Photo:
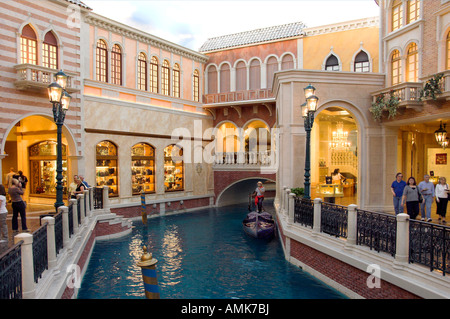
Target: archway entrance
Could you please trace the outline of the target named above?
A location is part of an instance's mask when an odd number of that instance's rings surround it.
[[[28,179],[28,183],[25,190],[24,199],[31,203],[53,205],[56,198],[56,148],[57,130],[56,125],[50,117],[38,115],[31,115],[20,120],[10,129],[6,139],[3,144],[3,153],[8,155],[2,159],[3,184],[6,186],[6,176],[10,171],[11,167],[16,173],[21,170]],[[63,144],[63,182],[64,200],[67,200],[67,183],[72,181],[71,174],[77,173],[69,159],[69,155],[73,152],[74,142],[71,138],[67,139],[67,129],[63,128],[62,142]]]
[[[348,111],[341,107],[328,107],[320,112],[316,117],[312,134],[311,151],[311,198],[322,198],[322,200],[342,205],[357,204],[358,198],[357,194],[358,190],[359,175],[358,172],[358,148],[359,144],[358,131],[358,126],[354,116]]]
[[[262,182],[266,190],[265,199],[273,199],[275,196],[276,187],[275,189],[275,181],[265,178],[252,177],[250,178],[242,179],[231,184],[224,189],[218,196],[216,202],[216,206],[225,206],[235,204],[247,204],[249,200],[248,195],[252,193],[256,189],[258,180]]]

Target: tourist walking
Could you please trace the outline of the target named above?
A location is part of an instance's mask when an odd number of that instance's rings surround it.
[[[396,178],[391,185],[391,191],[393,195],[393,201],[395,213],[397,215],[401,213],[403,213],[404,207],[402,204],[402,201],[403,191],[406,186],[406,182],[403,180],[403,176],[402,173],[397,173]]]
[[[419,190],[421,193],[423,197],[423,202],[421,206],[421,217],[422,222],[426,218],[427,218],[427,222],[431,222],[432,221],[431,216],[431,208],[434,196],[435,196],[434,191],[435,188],[433,183],[429,181],[430,177],[427,173],[425,176],[424,174],[424,181],[420,182],[418,186]]]
[[[448,200],[449,185],[446,182],[446,178],[444,177],[440,177],[439,179],[439,183],[436,185],[435,190],[437,208],[436,212],[438,216],[439,214],[439,223],[441,223],[441,218],[443,224],[446,224],[446,215]]]
[[[28,230],[26,222],[26,205],[21,196],[25,193],[24,192],[17,179],[12,179],[12,186],[7,190],[11,198],[12,204],[13,213],[12,222],[12,227],[13,233],[18,231],[18,216],[20,213],[21,221],[22,231],[27,232]]]
[[[419,213],[419,203],[422,199],[422,197],[416,184],[416,181],[414,177],[410,177],[407,182],[407,185],[404,187],[402,199],[402,205],[406,204],[407,212],[410,217],[410,219],[416,219],[416,218]]]
[[[0,242],[7,242],[8,240],[8,229],[6,220],[7,216],[7,210],[6,205],[7,201],[6,196],[6,192],[5,188],[1,183],[0,185]]]

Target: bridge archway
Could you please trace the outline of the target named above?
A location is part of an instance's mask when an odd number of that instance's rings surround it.
[[[247,204],[249,199],[248,200],[248,195],[254,191],[256,187],[258,181],[262,181],[264,186],[266,190],[265,199],[274,198],[276,189],[275,182],[275,178],[261,177],[256,176],[252,177],[242,178],[231,183],[222,190],[216,198],[216,207],[225,206],[235,204]]]

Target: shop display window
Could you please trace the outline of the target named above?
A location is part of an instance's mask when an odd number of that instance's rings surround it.
[[[170,145],[164,149],[164,183],[166,191],[180,191],[184,190],[184,172],[183,153],[183,149],[175,145]]]
[[[101,187],[105,185],[109,187],[109,196],[113,197],[118,195],[118,179],[117,150],[117,146],[113,143],[109,141],[103,141],[96,145],[96,185]]]
[[[57,143],[53,141],[45,141],[33,145],[29,147],[30,173],[30,195],[51,196],[56,196],[56,179],[57,171],[56,173],[57,163]],[[67,194],[67,160],[66,145],[62,144],[62,160],[63,170],[62,175],[63,195]]]
[[[141,143],[133,146],[131,154],[132,158],[132,165],[131,169],[132,173],[132,192],[134,196],[143,192],[148,193],[152,193],[156,191],[155,182],[155,159],[154,155],[155,153],[154,149],[150,144]]]

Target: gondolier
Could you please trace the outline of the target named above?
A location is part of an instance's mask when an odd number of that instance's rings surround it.
[[[263,184],[260,180],[257,184],[257,187],[254,193],[255,197],[255,204],[257,207],[259,213],[263,212],[262,211],[262,204],[264,199],[265,187],[264,189]]]

